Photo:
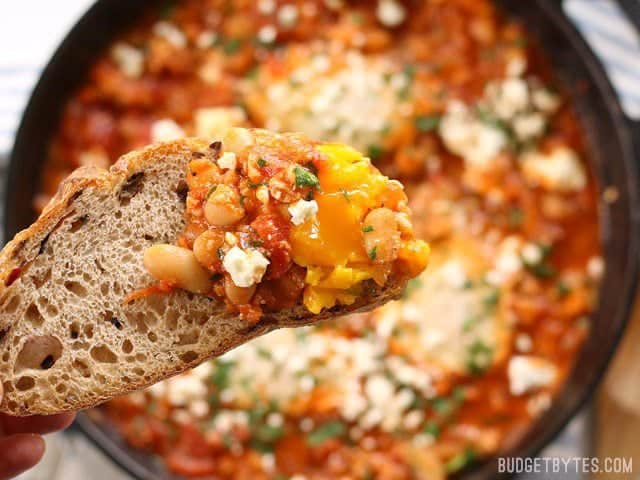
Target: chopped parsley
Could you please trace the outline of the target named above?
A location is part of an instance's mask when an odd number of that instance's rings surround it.
[[[372,225],[368,225],[364,227],[363,226],[362,231],[365,233],[373,232],[374,228]]]
[[[223,52],[227,55],[233,55],[237,53],[240,49],[242,45],[242,40],[235,38],[225,40],[222,45]]]
[[[377,256],[377,246],[375,246],[369,251],[368,255],[371,260],[375,260]]]
[[[206,195],[206,198],[209,198],[216,190],[218,185],[213,185],[208,191]]]
[[[468,372],[474,375],[478,375],[484,373],[489,367],[491,363],[493,355],[493,349],[480,340],[477,340],[472,343],[467,352],[466,364]]]
[[[493,289],[490,293],[485,296],[483,300],[483,304],[488,308],[490,309],[494,308],[498,305],[500,298],[500,291],[497,289]]]
[[[307,436],[307,443],[312,446],[317,446],[330,439],[343,436],[346,432],[346,427],[341,421],[331,421],[318,427]]]
[[[254,66],[245,74],[245,78],[249,79],[250,80],[254,80],[258,77],[260,69],[260,67],[258,66]]]
[[[316,175],[308,169],[304,167],[297,165],[294,170],[296,186],[300,187],[304,187],[319,188],[320,184],[318,179]]]
[[[509,227],[514,229],[518,228],[523,225],[524,219],[524,213],[522,209],[518,207],[513,207],[515,208],[510,209],[508,213],[508,219],[507,219]]]
[[[425,133],[437,129],[440,123],[441,115],[427,115],[417,116],[415,119],[415,125],[418,130]]]
[[[569,286],[564,281],[560,280],[556,285],[556,291],[559,297],[563,298],[570,294],[571,290]]]
[[[530,273],[539,278],[543,279],[547,279],[555,276],[557,272],[555,268],[549,263],[548,258],[552,252],[552,246],[548,244],[539,244],[542,256],[540,262],[534,263],[526,262],[524,258],[522,260],[523,264]]]
[[[257,165],[262,168],[263,167],[264,167],[268,164],[266,160],[261,157],[257,160]]]
[[[472,315],[465,319],[463,323],[462,328],[463,332],[468,332],[472,330],[477,324],[479,321],[479,317]]]
[[[368,146],[367,151],[367,155],[371,160],[375,162],[381,158],[384,152],[383,148],[380,145],[374,144]]]
[[[219,360],[215,360],[215,370],[211,377],[211,381],[215,386],[218,392],[224,390],[229,384],[230,380],[231,370],[234,366],[234,362],[225,361]]]
[[[253,182],[249,180],[248,180],[247,184],[249,188],[255,189],[261,186],[265,186],[267,184],[264,182]]]
[[[435,438],[437,438],[440,434],[440,429],[439,425],[435,422],[433,421],[429,421],[424,425],[423,429],[423,433],[430,435]]]
[[[477,458],[476,452],[470,447],[466,447],[463,452],[460,453],[451,458],[445,465],[446,472],[450,474],[461,470],[469,466],[475,462]]]
[[[447,418],[453,415],[463,403],[465,399],[464,389],[460,387],[455,387],[449,397],[437,397],[431,400],[431,406],[438,415],[443,418]]]
[[[249,242],[249,244],[250,246],[255,248],[263,246],[264,242],[260,240],[253,240]]]

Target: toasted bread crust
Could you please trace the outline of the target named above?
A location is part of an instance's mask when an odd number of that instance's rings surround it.
[[[250,327],[218,303],[178,291],[166,295],[159,308],[151,299],[140,299],[124,306],[115,301],[107,305],[109,312],[130,320],[124,332],[102,333],[106,328],[92,318],[81,318],[80,326],[95,325],[95,335],[63,338],[61,333],[69,330],[73,315],[59,312],[50,326],[44,313],[44,323],[33,328],[25,323],[28,312],[25,297],[39,312],[41,299],[37,284],[34,271],[49,266],[57,261],[47,244],[50,237],[60,242],[71,238],[69,223],[93,214],[92,202],[99,204],[113,198],[131,176],[139,172],[173,168],[194,152],[207,148],[208,142],[193,138],[151,146],[123,156],[109,171],[96,168],[80,168],[61,184],[58,192],[35,223],[15,236],[0,253],[0,355],[0,378],[3,382],[5,393],[0,404],[0,412],[15,415],[51,414],[91,407],[117,396],[137,390],[193,367],[211,357],[219,355],[257,336],[278,328],[302,326],[347,313],[369,310],[400,296],[405,282],[393,277],[383,289],[370,282],[365,295],[349,306],[338,306],[313,316],[302,304],[275,314],[266,313],[258,324]],[[30,336],[60,338],[62,350],[59,368],[23,368],[25,344]],[[177,331],[158,331],[176,340],[161,347],[148,341],[150,333],[134,330],[132,318],[155,309],[165,313],[158,314],[158,320],[181,314],[177,322]],[[120,352],[120,344],[130,338],[145,355],[145,359],[133,363],[142,373],[136,377],[128,372],[134,367],[123,362],[131,356]],[[190,317],[200,330],[211,332],[194,344],[184,347],[180,329],[191,324],[181,317]],[[83,302],[92,304],[105,300],[100,291],[88,291]],[[149,278],[124,279],[126,284],[144,285],[149,283]],[[114,366],[110,354],[104,362],[102,344],[117,357]],[[174,238],[183,226],[174,221],[173,231],[165,233]],[[101,272],[88,271],[92,276],[113,275],[113,271]],[[87,351],[74,352],[81,343]],[[172,208],[184,208],[176,199]],[[131,241],[136,243],[141,235],[132,235]],[[12,302],[16,297],[22,300],[16,307]],[[70,258],[65,265],[79,260]],[[108,211],[99,221],[112,214]],[[134,267],[141,271],[136,260]],[[164,338],[155,341],[162,343]]]

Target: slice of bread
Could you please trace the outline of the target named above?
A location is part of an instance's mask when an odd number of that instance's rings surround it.
[[[160,242],[173,243],[185,227],[185,202],[184,177],[192,152],[207,148],[206,142],[194,138],[151,146],[124,156],[108,171],[88,168],[79,169],[61,185],[60,190],[34,225],[18,234],[0,253],[0,380],[4,389],[0,412],[16,415],[50,414],[90,407],[119,395],[139,389],[195,366],[257,336],[281,327],[301,326],[330,317],[372,308],[399,296],[405,282],[392,278],[382,290],[372,283],[366,294],[352,305],[335,307],[313,316],[302,304],[274,314],[267,313],[252,328],[214,299],[180,290],[144,297],[129,303],[122,302],[128,294],[155,283],[142,264],[143,253],[147,247]]]

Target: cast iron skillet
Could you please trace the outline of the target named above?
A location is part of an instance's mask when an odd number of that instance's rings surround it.
[[[522,19],[530,31],[542,44],[560,82],[571,94],[587,137],[594,171],[601,191],[607,187],[615,187],[619,193],[617,201],[611,204],[600,201],[601,235],[607,269],[600,293],[601,303],[593,318],[592,332],[577,360],[576,367],[551,408],[528,432],[501,455],[524,457],[534,456],[553,439],[588,397],[601,377],[623,331],[632,305],[636,282],[640,217],[638,201],[638,184],[634,153],[640,157],[640,126],[626,119],[599,62],[564,15],[557,0],[497,0],[506,12]],[[136,19],[149,2],[141,0],[99,0],[83,17],[65,39],[44,71],[27,107],[18,132],[9,167],[6,194],[5,238],[10,238],[34,218],[31,205],[47,146],[65,101],[82,80],[96,53],[109,44],[114,35]],[[101,420],[99,411],[79,415],[77,423],[81,430],[124,469],[140,479],[172,479],[155,458],[127,447],[112,428]],[[464,475],[465,478],[485,478],[497,476],[497,459],[490,459]]]

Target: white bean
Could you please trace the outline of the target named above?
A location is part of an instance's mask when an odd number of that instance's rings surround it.
[[[234,284],[231,278],[227,275],[224,280],[224,285],[225,293],[227,297],[233,304],[238,305],[248,304],[256,290],[256,284],[249,287],[240,287]]]
[[[146,249],[143,259],[143,264],[150,274],[157,279],[175,283],[179,287],[194,293],[205,294],[209,292],[211,288],[210,273],[203,267],[202,267],[191,250],[173,245],[163,244],[156,244]]]
[[[240,203],[240,199],[238,193],[234,189],[227,185],[219,184],[209,196],[204,207],[204,214],[207,221],[214,226],[226,226],[237,222],[244,216],[245,211]]]

